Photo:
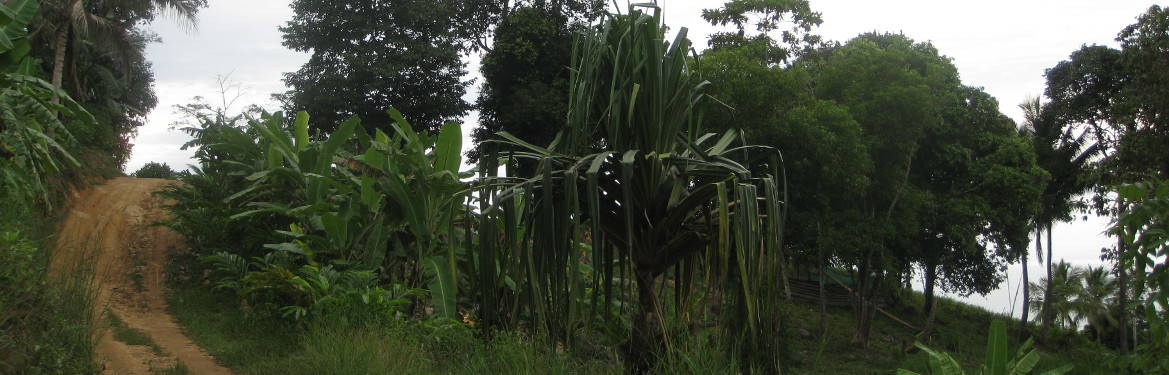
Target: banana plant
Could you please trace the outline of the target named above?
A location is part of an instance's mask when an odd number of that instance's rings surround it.
[[[94,118],[62,90],[34,75],[35,67],[40,63],[29,55],[31,49],[27,29],[38,8],[38,3],[33,0],[18,0],[0,3],[0,187],[30,197],[35,197],[51,207],[44,177],[80,165],[66,148],[75,141],[62,118],[71,118],[73,126],[90,126],[95,122]]]
[[[269,249],[299,255],[310,265],[317,266],[331,263],[364,269],[403,270],[398,276],[412,286],[422,285],[427,278],[434,280],[432,293],[439,314],[456,318],[457,272],[453,219],[460,214],[465,187],[459,176],[461,137],[461,127],[455,123],[447,123],[437,136],[416,133],[396,110],[390,109],[392,136],[380,130],[366,135],[357,118],[347,121],[325,139],[315,142],[307,132],[308,114],[300,112],[287,130],[279,112],[250,124],[249,130],[256,135],[254,143],[245,143],[239,132],[228,132],[238,147],[226,148],[224,144],[213,145],[212,149],[258,150],[251,164],[234,162],[240,173],[245,173],[250,184],[225,200],[231,202],[243,202],[252,209],[234,215],[233,219],[242,220],[261,214],[273,214],[296,219],[286,230],[279,231],[288,241],[264,245]],[[440,249],[446,249],[441,262],[431,259]]]
[[[1040,355],[1029,339],[1018,348],[1013,358],[1008,358],[1009,354],[1006,327],[1002,321],[996,319],[990,325],[986,357],[977,374],[984,375],[1023,375],[1031,373],[1040,360]],[[929,371],[926,375],[964,375],[965,373],[961,365],[951,356],[947,353],[933,350],[919,342],[914,345],[929,355]],[[1060,375],[1070,372],[1073,366],[1069,364],[1040,373],[1039,375]],[[923,375],[909,370],[899,369],[897,375]]]
[[[456,251],[460,242],[454,233],[454,224],[458,216],[467,213],[463,206],[466,189],[459,172],[462,135],[460,125],[454,122],[445,124],[436,136],[414,132],[412,127],[397,110],[389,109],[388,113],[394,121],[391,125],[393,136],[376,129],[364,153],[353,158],[359,168],[343,170],[353,184],[360,187],[360,200],[371,215],[383,219],[390,228],[403,228],[386,234],[399,248],[410,248],[397,254],[406,259],[411,268],[408,277],[409,285],[421,285],[421,277],[428,276],[432,279],[431,292],[436,309],[443,317],[456,318],[458,269]],[[381,263],[385,252],[370,252],[367,257],[371,262]]]

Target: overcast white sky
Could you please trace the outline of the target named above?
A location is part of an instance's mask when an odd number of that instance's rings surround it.
[[[971,1],[907,0],[875,1],[811,0],[813,9],[822,13],[824,22],[817,32],[828,40],[845,41],[865,31],[901,32],[918,41],[931,41],[941,53],[954,59],[964,84],[983,87],[1000,101],[1002,111],[1018,121],[1022,116],[1016,105],[1027,97],[1041,95],[1044,87],[1043,71],[1059,62],[1083,44],[1116,45],[1114,38],[1122,28],[1134,22],[1154,2],[1122,0],[997,0]],[[202,11],[197,31],[185,30],[164,19],[151,26],[164,40],[148,47],[147,54],[154,67],[159,105],[139,133],[127,171],[133,171],[150,161],[166,162],[177,169],[192,163],[189,151],[178,150],[188,137],[169,128],[176,119],[171,106],[190,102],[193,96],[217,97],[216,75],[227,75],[244,90],[233,110],[252,103],[274,108],[268,95],[285,90],[280,74],[296,70],[308,57],[283,48],[278,27],[291,18],[288,0],[210,0],[210,7]],[[1055,225],[1055,256],[1080,265],[1099,264],[1099,250],[1113,242],[1101,234],[1108,220],[1090,216],[1087,221]],[[706,36],[715,30],[700,19],[701,9],[719,6],[722,1],[661,1],[668,25],[674,29],[686,26],[697,47],[705,47]],[[1018,311],[1020,301],[1010,298],[1018,292],[1020,270],[1016,264],[1009,272],[1009,280],[988,296],[973,296],[967,300],[997,312]],[[1032,256],[1032,282],[1038,279],[1042,268]],[[477,75],[477,59],[468,59],[471,75]],[[476,113],[465,118],[465,124],[474,125]],[[467,97],[472,100],[477,93],[472,92]]]

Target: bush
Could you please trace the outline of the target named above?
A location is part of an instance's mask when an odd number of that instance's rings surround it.
[[[170,166],[165,163],[150,162],[131,174],[132,177],[143,178],[176,179],[188,174],[185,170],[181,172],[174,171]]]
[[[97,372],[93,359],[93,349],[96,343],[92,305],[94,295],[88,272],[59,272],[64,278],[51,278],[46,276],[47,255],[29,239],[15,231],[0,232],[0,286],[0,373],[43,374],[75,374]]]

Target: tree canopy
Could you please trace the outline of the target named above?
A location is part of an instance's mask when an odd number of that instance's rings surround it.
[[[874,165],[868,187],[857,200],[865,219],[857,225],[867,225],[871,245],[852,250],[849,262],[860,268],[861,275],[874,271],[900,273],[911,262],[920,262],[925,272],[927,304],[929,310],[935,281],[945,289],[965,294],[990,292],[1001,280],[1000,268],[1007,249],[1027,245],[1027,230],[1038,192],[1036,184],[1047,177],[1036,167],[1034,156],[1024,139],[1017,133],[1013,122],[999,112],[997,101],[981,90],[963,85],[953,64],[928,43],[918,43],[900,34],[864,34],[840,46],[815,52],[804,63],[813,74],[817,96],[842,104],[861,127],[866,148]]]
[[[480,126],[471,133],[477,145],[470,153],[471,160],[476,160],[490,149],[498,149],[502,144],[486,141],[499,139],[495,134],[505,131],[534,144],[548,145],[562,127],[567,112],[569,67],[573,40],[568,19],[551,8],[527,7],[513,10],[495,29],[492,49],[483,56],[481,70],[484,80],[478,101]]]
[[[306,110],[313,113],[311,128],[327,132],[343,121],[354,116],[362,118],[367,127],[387,127],[392,121],[385,112],[390,107],[399,109],[418,130],[437,131],[444,122],[464,116],[472,106],[462,99],[470,82],[464,80],[465,65],[460,59],[460,40],[456,34],[458,2],[453,0],[435,1],[383,1],[365,0],[353,1],[297,0],[291,4],[295,15],[281,30],[284,34],[284,45],[293,50],[312,53],[310,59],[298,71],[285,74],[285,83],[292,89],[281,97],[289,110]]]
[[[786,62],[805,50],[818,46],[822,40],[819,36],[812,33],[812,29],[823,22],[819,13],[812,11],[809,1],[805,0],[730,0],[720,8],[704,9],[701,16],[714,26],[732,26],[734,30],[713,33],[710,37],[709,44],[712,49],[735,47],[747,47],[755,57],[770,64],[778,64]]]

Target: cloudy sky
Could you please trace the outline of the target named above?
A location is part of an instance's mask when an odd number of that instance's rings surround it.
[[[910,0],[873,1],[812,0],[812,7],[823,15],[824,24],[816,31],[826,39],[844,41],[867,31],[900,32],[916,40],[932,42],[941,52],[953,59],[965,84],[982,87],[999,100],[1002,111],[1018,121],[1022,116],[1016,105],[1028,97],[1040,95],[1044,87],[1043,72],[1086,43],[1115,46],[1114,36],[1153,3],[1146,1],[1112,0],[1002,0],[964,1]],[[190,164],[190,152],[179,149],[188,137],[169,128],[177,119],[171,106],[190,102],[195,95],[219,100],[218,76],[228,76],[235,85],[229,96],[240,96],[232,108],[237,110],[250,103],[275,108],[268,98],[271,93],[285,91],[280,74],[295,70],[307,60],[307,55],[284,49],[278,27],[291,18],[288,0],[210,0],[210,7],[202,11],[197,29],[184,28],[162,19],[150,27],[164,39],[146,50],[154,67],[159,105],[139,132],[127,171],[133,171],[152,160],[180,167]],[[1058,224],[1054,230],[1056,257],[1080,265],[1099,264],[1099,250],[1113,242],[1100,234],[1107,223],[1106,218],[1089,217],[1072,224]],[[696,46],[705,46],[706,36],[715,30],[700,19],[701,8],[716,7],[720,1],[662,1],[667,24],[673,28],[688,27]],[[1001,288],[987,296],[973,296],[966,300],[997,312],[1018,311],[1019,266],[1013,266]],[[1041,265],[1032,257],[1032,280],[1037,280]],[[469,71],[477,71],[477,59],[469,58]],[[474,112],[463,121],[474,126]],[[467,98],[474,98],[477,93],[472,89]]]

